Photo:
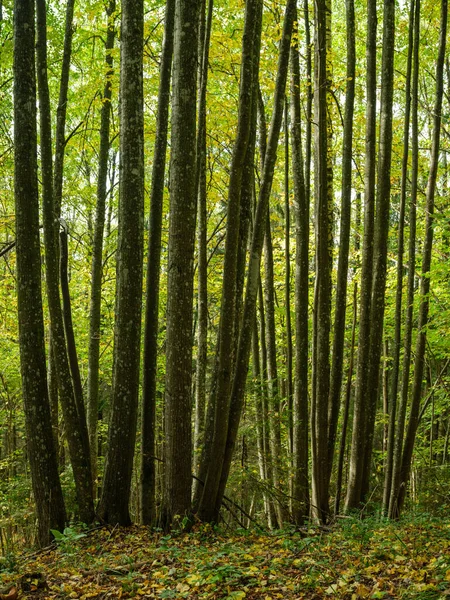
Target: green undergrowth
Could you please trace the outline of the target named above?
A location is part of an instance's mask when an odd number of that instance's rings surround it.
[[[254,531],[227,531],[199,525],[193,532],[168,535],[153,532],[144,527],[101,529],[85,531],[74,528],[57,533],[55,545],[40,552],[9,555],[0,560],[2,587],[19,586],[19,597],[98,599],[115,598],[262,599],[266,600],[339,598],[352,600],[371,598],[429,600],[450,598],[450,519],[435,519],[424,517],[393,523],[378,523],[372,520],[342,519],[328,529],[316,528],[270,533]]]

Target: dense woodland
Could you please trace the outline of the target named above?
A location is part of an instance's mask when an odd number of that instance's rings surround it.
[[[447,0],[302,0],[157,0],[35,0],[4,0],[0,4],[0,520],[2,550],[18,538],[44,545],[70,521],[185,529],[198,522],[280,529],[312,522],[326,524],[343,513],[397,519],[405,509],[438,513],[450,509],[449,293],[450,223],[450,60],[447,48]]]

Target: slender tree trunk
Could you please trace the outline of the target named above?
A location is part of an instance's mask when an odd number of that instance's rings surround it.
[[[60,278],[64,329],[70,370],[75,398],[79,413],[82,420],[86,422],[86,414],[83,396],[83,391],[75,339],[73,324],[68,269],[68,232],[65,224],[60,231],[60,270],[59,274]]]
[[[368,404],[364,456],[364,465],[362,476],[360,501],[364,501],[369,490],[374,429],[380,378],[380,360],[381,356],[385,300],[387,259],[391,182],[392,132],[393,91],[394,69],[395,15],[395,0],[384,0],[383,43],[380,104],[381,108],[377,184],[376,214],[374,246],[373,278],[371,304],[370,349],[368,380]]]
[[[386,454],[384,487],[382,513],[387,516],[388,511],[392,480],[393,461],[396,419],[397,415],[397,401],[400,359],[403,287],[404,255],[404,240],[406,197],[408,172],[409,140],[411,104],[411,78],[414,35],[414,16],[415,0],[411,0],[410,6],[407,65],[405,88],[405,108],[401,186],[397,249],[397,282],[395,308],[395,323],[391,381],[390,386],[390,402],[388,407],[389,419]]]
[[[174,48],[173,100],[171,142],[170,197],[170,212],[167,321],[166,355],[165,454],[165,483],[162,520],[164,526],[169,527],[178,519],[184,519],[191,511],[192,442],[191,425],[192,344],[193,266],[195,238],[197,195],[196,184],[196,108],[198,57],[198,21],[200,1],[178,0],[176,6]]]
[[[66,141],[65,136],[65,130],[68,98],[68,94],[72,48],[72,40],[74,31],[73,20],[75,0],[67,0],[66,6],[65,25],[63,54],[61,70],[59,97],[56,115],[55,146],[55,152],[53,176],[53,189],[55,209],[55,220],[59,219],[61,211],[63,183],[63,171]]]
[[[113,72],[113,61],[112,50],[114,46],[115,32],[114,14],[115,10],[115,0],[110,0],[106,11],[107,19],[107,36],[105,48],[106,77],[100,119],[100,142],[98,164],[97,189],[97,199],[93,243],[91,271],[91,286],[89,316],[89,348],[87,394],[87,416],[91,456],[92,473],[94,485],[94,495],[96,494],[97,480],[99,395],[99,367],[101,328],[101,299],[103,264],[103,245],[106,209],[108,167],[109,163],[110,137],[111,103],[112,92],[110,79]]]
[[[298,525],[302,524],[309,514],[308,439],[308,350],[309,338],[308,334],[309,290],[309,198],[305,184],[304,169],[307,165],[303,163],[301,133],[300,70],[297,36],[294,36],[294,43],[291,49],[291,124],[292,166],[294,193],[296,228],[295,289],[295,376],[293,403],[293,463],[292,510],[294,522]]]
[[[290,256],[291,250],[290,242],[291,228],[290,195],[290,190],[289,179],[290,175],[289,138],[289,104],[287,95],[285,100],[284,117],[285,153],[284,189],[285,201],[285,283],[284,290],[286,322],[286,374],[285,378],[286,386],[286,396],[288,423],[288,439],[289,451],[292,460],[293,446],[293,349],[291,315],[291,260]]]
[[[269,397],[269,423],[272,464],[272,483],[275,489],[279,491],[281,484],[282,453],[281,444],[281,397],[278,376],[276,345],[275,307],[274,274],[272,236],[269,210],[267,210],[264,246],[264,298],[266,321],[267,374],[267,378]],[[281,504],[277,501],[276,508],[279,527],[282,527],[286,517]]]
[[[439,49],[436,68],[436,95],[433,116],[433,133],[430,166],[426,196],[426,209],[425,238],[422,261],[420,295],[421,299],[416,346],[414,368],[414,379],[409,419],[402,456],[400,483],[396,507],[398,513],[400,513],[406,497],[406,489],[411,467],[411,463],[417,429],[419,423],[420,405],[425,357],[426,335],[426,329],[428,321],[429,303],[431,257],[433,242],[434,216],[434,209],[439,157],[442,112],[444,62],[445,58],[448,12],[448,0],[441,0],[441,19]]]
[[[336,492],[334,510],[335,515],[339,515],[343,473],[344,461],[347,442],[347,434],[350,406],[352,383],[354,360],[354,353],[356,333],[357,317],[357,284],[356,281],[354,285],[353,304],[353,315],[352,336],[348,371],[344,405],[342,420],[342,426],[340,447],[337,467],[336,486]]]
[[[22,384],[28,457],[30,464],[33,492],[37,516],[37,539],[40,546],[47,546],[51,538],[50,529],[64,530],[66,518],[64,503],[58,473],[58,466],[53,435],[47,386],[41,283],[41,264],[39,230],[39,208],[37,170],[36,94],[34,0],[16,0],[14,7],[14,152],[15,174],[14,178],[16,231],[18,318]]]
[[[55,208],[53,192],[53,174],[50,100],[47,77],[46,34],[46,7],[45,0],[37,0],[37,69],[39,89],[42,185],[43,191],[43,213],[47,287],[47,294],[58,384],[66,429],[66,434],[75,481],[80,519],[87,524],[94,520],[93,496],[88,435],[84,409],[81,403],[77,402],[70,371],[64,333],[63,318],[59,293],[59,271],[58,264],[59,248],[55,218]]]
[[[418,99],[419,65],[420,10],[421,4],[420,0],[415,0],[413,67],[411,99],[411,194],[409,212],[408,276],[407,285],[406,312],[404,332],[401,389],[392,460],[392,480],[389,499],[388,516],[392,518],[397,518],[397,499],[399,491],[401,463],[406,415],[409,392],[410,369],[412,348],[413,313],[415,285],[416,255],[416,206],[418,194],[419,141],[418,134]]]
[[[249,264],[246,283],[246,291],[241,328],[237,353],[236,367],[231,396],[229,425],[225,453],[221,473],[220,485],[216,500],[216,515],[219,510],[227,482],[243,404],[246,378],[250,352],[252,328],[256,305],[260,267],[260,263],[265,231],[265,223],[277,153],[277,149],[284,107],[284,99],[289,60],[290,43],[295,13],[296,0],[287,0],[286,9],[280,46],[277,77],[275,87],[274,105],[265,161],[258,201],[254,222]]]
[[[364,464],[365,432],[367,409],[367,377],[369,361],[370,339],[370,320],[372,276],[375,196],[376,140],[376,53],[377,21],[376,0],[368,0],[367,13],[366,70],[366,125],[365,178],[364,213],[364,231],[362,253],[360,307],[356,384],[354,407],[352,439],[346,506],[347,511],[358,507],[361,499],[361,488]]]
[[[220,479],[220,466],[223,462],[228,425],[230,386],[232,381],[232,357],[235,344],[236,324],[236,288],[240,210],[243,170],[251,131],[253,87],[257,79],[254,66],[254,49],[256,45],[256,26],[260,20],[259,14],[262,10],[262,2],[258,0],[249,0],[246,7],[243,41],[238,123],[238,129],[233,154],[228,192],[227,227],[225,249],[221,312],[218,336],[217,372],[210,401],[214,409],[214,421],[206,424],[214,429],[210,455],[204,458],[209,464],[199,510],[200,519],[209,521],[217,519],[216,502]]]
[[[161,61],[156,130],[150,197],[150,217],[146,280],[146,295],[143,368],[142,431],[140,489],[141,520],[143,524],[154,524],[156,519],[155,494],[155,458],[156,396],[158,338],[158,320],[161,250],[162,219],[167,142],[174,35],[175,0],[167,0],[166,5],[164,38]]]
[[[129,525],[131,521],[129,513],[129,501],[133,463],[138,404],[142,291],[143,229],[144,190],[143,125],[143,0],[123,0],[122,7],[120,90],[121,96],[121,122],[120,145],[121,172],[119,198],[118,262],[116,292],[116,320],[114,342],[112,405],[108,436],[108,448],[102,492],[98,510],[100,518],[110,524]]]
[[[270,439],[269,414],[270,410],[269,405],[269,395],[267,387],[267,356],[266,333],[266,322],[264,305],[263,290],[261,277],[259,277],[258,286],[258,300],[260,320],[261,365],[261,381],[262,403],[262,409],[264,445],[265,461],[266,466],[265,479],[266,483],[271,485],[273,481],[273,459]],[[268,504],[268,524],[271,529],[279,528],[273,499],[269,497],[267,500]]]
[[[206,113],[206,98],[209,62],[209,51],[213,11],[213,0],[209,0],[206,20],[200,45],[202,50],[199,73],[200,81],[199,87],[197,148],[198,212],[197,234],[198,250],[198,295],[197,304],[198,308],[197,353],[195,396],[194,456],[194,460],[200,458],[205,422],[206,389],[207,351],[208,319],[207,270],[207,170]],[[203,5],[201,18],[205,19]]]
[[[346,5],[347,40],[347,63],[346,78],[347,82],[345,106],[343,147],[342,154],[342,180],[340,233],[337,283],[335,305],[333,350],[331,372],[329,405],[328,414],[328,486],[330,480],[333,461],[340,405],[344,356],[345,319],[346,315],[347,291],[350,236],[351,211],[352,169],[352,158],[353,122],[355,91],[355,70],[356,60],[354,0],[347,0]]]
[[[330,323],[331,301],[331,267],[330,238],[332,226],[332,204],[330,207],[328,153],[327,98],[327,14],[326,0],[316,0],[316,82],[315,86],[317,113],[316,146],[316,272],[315,311],[314,315],[316,338],[315,365],[315,399],[314,414],[315,442],[312,446],[312,463],[314,484],[313,489],[313,509],[318,519],[325,523],[329,514],[327,485],[328,463],[328,407],[330,376]]]

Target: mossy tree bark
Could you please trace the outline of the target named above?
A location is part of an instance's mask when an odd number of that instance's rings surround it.
[[[18,314],[20,355],[28,455],[38,522],[37,533],[38,544],[45,547],[51,540],[50,528],[63,531],[66,519],[64,503],[59,479],[57,459],[53,435],[47,384],[41,284],[41,268],[37,166],[36,102],[34,0],[16,0],[14,7],[14,150],[15,176],[14,180],[15,198]]]
[[[309,293],[309,200],[306,189],[304,173],[306,169],[303,159],[301,134],[300,71],[298,42],[294,42],[291,51],[291,129],[292,163],[296,227],[295,284],[295,369],[293,403],[293,460],[292,511],[294,522],[299,526],[308,518],[310,505],[309,493],[308,458],[308,353],[309,337],[308,333]]]
[[[50,100],[47,76],[46,20],[46,0],[36,0],[37,16],[37,67],[40,114],[40,139],[42,182],[44,237],[46,265],[47,294],[57,379],[72,467],[74,475],[80,520],[86,523],[92,522],[94,518],[93,494],[88,434],[83,400],[75,392],[68,358],[59,288],[59,225],[57,209],[54,201],[52,143]]]
[[[150,197],[149,239],[146,276],[146,296],[144,338],[143,378],[142,421],[140,491],[141,520],[143,524],[154,524],[156,518],[155,495],[155,447],[157,361],[158,323],[161,252],[161,236],[168,128],[173,50],[175,12],[175,0],[167,0],[166,4],[164,37],[161,61],[156,130]]]
[[[136,431],[138,402],[142,296],[143,226],[144,194],[143,123],[143,0],[123,0],[122,7],[120,91],[121,89],[121,121],[120,144],[121,170],[119,194],[119,217],[116,298],[116,322],[115,329],[112,404],[104,480],[98,512],[101,519],[109,524],[130,525],[129,502]]]
[[[254,51],[256,44],[256,25],[260,20],[259,14],[262,9],[262,2],[258,0],[250,0],[246,5],[246,10],[243,39],[238,124],[238,129],[233,154],[228,192],[227,227],[225,249],[221,312],[218,336],[217,362],[217,370],[210,400],[211,405],[214,409],[214,418],[207,422],[206,427],[212,429],[213,435],[209,434],[212,440],[210,451],[201,458],[208,464],[203,492],[198,512],[201,519],[208,521],[217,520],[216,503],[220,480],[220,467],[223,463],[227,434],[230,405],[230,392],[233,374],[233,358],[237,325],[236,312],[236,291],[242,181],[251,128],[253,88],[257,80],[254,65],[255,60]]]
[[[443,79],[446,44],[448,13],[448,0],[441,0],[441,19],[439,48],[436,67],[436,93],[433,114],[433,132],[430,165],[426,195],[426,211],[425,236],[422,261],[420,289],[420,306],[414,366],[414,379],[409,417],[402,457],[400,480],[397,499],[392,502],[396,509],[395,513],[400,513],[404,503],[410,471],[415,440],[420,418],[420,403],[423,385],[423,379],[425,360],[425,351],[427,336],[426,329],[428,322],[430,286],[430,273],[434,226],[434,212],[440,145],[442,115]]]
[[[176,0],[173,70],[173,89],[171,135],[170,198],[169,261],[168,267],[166,359],[165,422],[165,464],[162,521],[164,528],[176,525],[176,519],[184,520],[191,512],[192,449],[191,415],[192,411],[192,365],[193,277],[197,198],[196,181],[196,111],[197,95],[199,0]]]
[[[367,377],[369,361],[370,339],[370,318],[373,252],[375,191],[376,161],[376,48],[377,26],[377,9],[375,0],[368,0],[367,10],[366,69],[366,118],[365,163],[364,224],[362,252],[360,308],[356,384],[353,418],[352,440],[347,493],[346,500],[346,510],[356,509],[360,504],[364,449],[365,443],[365,427],[367,411]]]
[[[101,326],[101,302],[103,263],[103,244],[105,223],[110,140],[111,102],[112,95],[111,80],[113,69],[113,58],[112,53],[116,31],[114,19],[115,6],[115,0],[110,0],[106,12],[107,20],[107,34],[105,48],[105,84],[103,93],[101,113],[97,184],[97,197],[92,254],[90,303],[89,314],[89,350],[87,392],[87,416],[90,446],[93,483],[95,496],[97,482],[99,395],[99,373]]]

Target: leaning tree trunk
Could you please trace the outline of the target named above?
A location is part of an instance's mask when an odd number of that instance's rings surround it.
[[[118,262],[116,292],[116,318],[114,347],[112,405],[108,437],[108,448],[102,492],[98,511],[101,519],[109,524],[130,525],[129,502],[135,441],[138,403],[142,293],[143,225],[144,194],[143,129],[143,0],[123,0],[122,5],[121,53],[120,87],[121,93],[121,125],[120,146],[121,174],[119,196]]]
[[[406,489],[411,467],[411,463],[417,429],[419,423],[420,405],[425,357],[426,337],[426,329],[428,321],[430,285],[430,273],[434,223],[434,210],[440,143],[441,124],[442,118],[443,76],[446,45],[447,23],[448,16],[447,11],[448,4],[447,0],[441,0],[441,19],[439,49],[436,68],[436,96],[433,114],[433,133],[430,166],[426,196],[426,209],[425,238],[422,261],[420,297],[421,297],[414,367],[414,377],[410,413],[403,451],[399,491],[396,506],[396,512],[400,513],[406,497]]]
[[[162,218],[169,114],[173,48],[175,9],[175,0],[167,0],[166,5],[164,39],[161,59],[156,131],[150,197],[150,210],[149,235],[146,278],[146,298],[144,336],[143,375],[142,424],[140,491],[141,520],[143,524],[154,524],[156,517],[155,478],[156,474],[155,461],[156,398],[158,337],[158,317],[161,253]]]
[[[84,523],[91,523],[94,518],[93,491],[92,483],[88,434],[83,402],[75,395],[68,359],[59,291],[59,266],[58,262],[59,252],[58,226],[55,222],[55,207],[53,189],[53,170],[50,101],[47,76],[46,21],[46,0],[38,0],[36,4],[37,8],[37,69],[39,89],[41,162],[42,176],[44,237],[47,285],[47,294],[57,379],[66,430],[66,435],[75,482],[80,518]]]
[[[265,225],[277,153],[277,149],[284,108],[284,101],[287,75],[288,71],[291,36],[294,22],[296,4],[295,0],[287,0],[284,22],[280,46],[277,77],[275,86],[274,105],[258,202],[254,221],[249,264],[246,283],[246,292],[236,362],[236,366],[230,400],[230,413],[225,452],[222,465],[215,466],[222,471],[215,509],[217,515],[223,498],[230,468],[242,410],[251,344],[253,321],[255,317],[255,312],[260,270],[260,263],[265,231]]]
[[[34,54],[34,0],[16,0],[14,7],[14,152],[15,173],[14,177],[16,232],[18,316],[22,385],[28,453],[37,518],[37,539],[40,546],[47,546],[51,538],[50,529],[64,530],[66,518],[64,503],[58,472],[58,465],[53,436],[47,385],[41,283],[41,258],[39,232],[39,209],[37,171],[36,92]]]
[[[176,7],[173,70],[173,98],[171,142],[169,256],[168,272],[167,309],[165,424],[165,465],[162,522],[165,527],[170,527],[178,519],[182,520],[191,513],[192,442],[191,421],[192,406],[191,397],[192,371],[193,271],[197,198],[195,186],[196,160],[196,114],[198,39],[198,20],[200,0],[178,0]]]
[[[261,21],[259,15],[262,10],[262,0],[250,0],[246,5],[246,10],[243,40],[238,123],[238,129],[233,154],[228,191],[227,226],[223,273],[221,312],[218,337],[216,380],[213,386],[210,402],[214,410],[214,420],[206,423],[206,427],[213,429],[212,441],[209,456],[203,455],[201,460],[208,463],[204,487],[198,513],[201,519],[206,521],[217,520],[216,501],[220,479],[220,469],[225,451],[228,423],[230,390],[232,379],[233,352],[235,345],[236,323],[236,292],[240,209],[243,172],[251,130],[253,87],[256,83],[256,75],[254,65],[254,49],[256,45],[256,24]]]

